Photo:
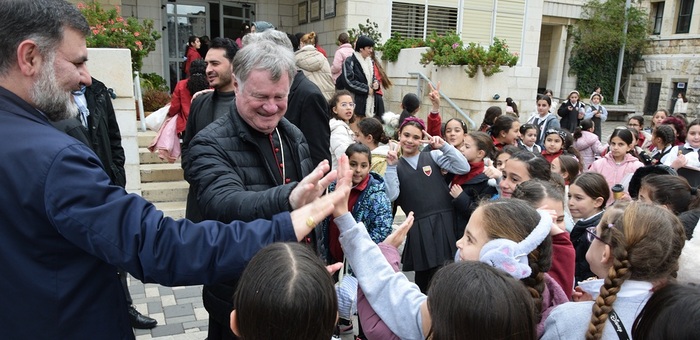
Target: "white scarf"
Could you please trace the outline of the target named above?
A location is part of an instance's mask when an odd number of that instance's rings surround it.
[[[372,89],[372,85],[374,77],[374,68],[372,58],[368,57],[364,59],[359,52],[355,51],[354,54],[361,66],[365,76],[368,82],[368,86],[371,91]],[[368,117],[374,117],[374,95],[367,95],[365,114]]]

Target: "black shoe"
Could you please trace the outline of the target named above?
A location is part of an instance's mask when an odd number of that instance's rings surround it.
[[[130,322],[132,327],[138,329],[151,329],[157,326],[157,320],[143,315],[139,312],[132,306],[128,306],[128,311]]]

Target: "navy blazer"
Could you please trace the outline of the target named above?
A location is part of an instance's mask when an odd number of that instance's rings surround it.
[[[6,139],[0,146],[0,236],[0,267],[3,273],[0,283],[2,337],[10,339],[133,339],[134,335],[128,320],[126,304],[116,267],[121,267],[143,282],[156,282],[167,286],[214,283],[239,277],[250,258],[265,245],[277,241],[296,241],[289,213],[276,214],[271,221],[227,224],[209,221],[198,224],[164,217],[153,205],[137,195],[127,193],[123,188],[112,185],[98,158],[87,146],[53,127],[41,113],[12,93],[0,87],[0,132]]]

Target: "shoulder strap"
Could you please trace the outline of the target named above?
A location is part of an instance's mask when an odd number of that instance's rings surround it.
[[[622,321],[614,309],[611,309],[610,313],[609,314],[609,320],[613,327],[620,340],[630,340],[630,338],[622,322]]]

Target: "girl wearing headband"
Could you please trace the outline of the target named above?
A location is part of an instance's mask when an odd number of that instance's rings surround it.
[[[397,147],[393,142],[387,155],[387,166],[385,177],[389,199],[396,202],[405,212],[412,211],[416,213],[416,225],[409,233],[403,255],[403,271],[415,271],[415,283],[425,292],[431,277],[446,261],[452,259],[455,250],[456,230],[455,210],[452,206],[452,197],[445,179],[442,174],[441,169],[456,175],[463,175],[469,173],[470,167],[464,156],[454,147],[438,136],[430,136],[425,130],[425,124],[421,119],[414,117],[407,117],[399,129],[399,142],[402,155],[399,159]],[[422,143],[428,143],[433,150],[429,152],[421,152]]]

